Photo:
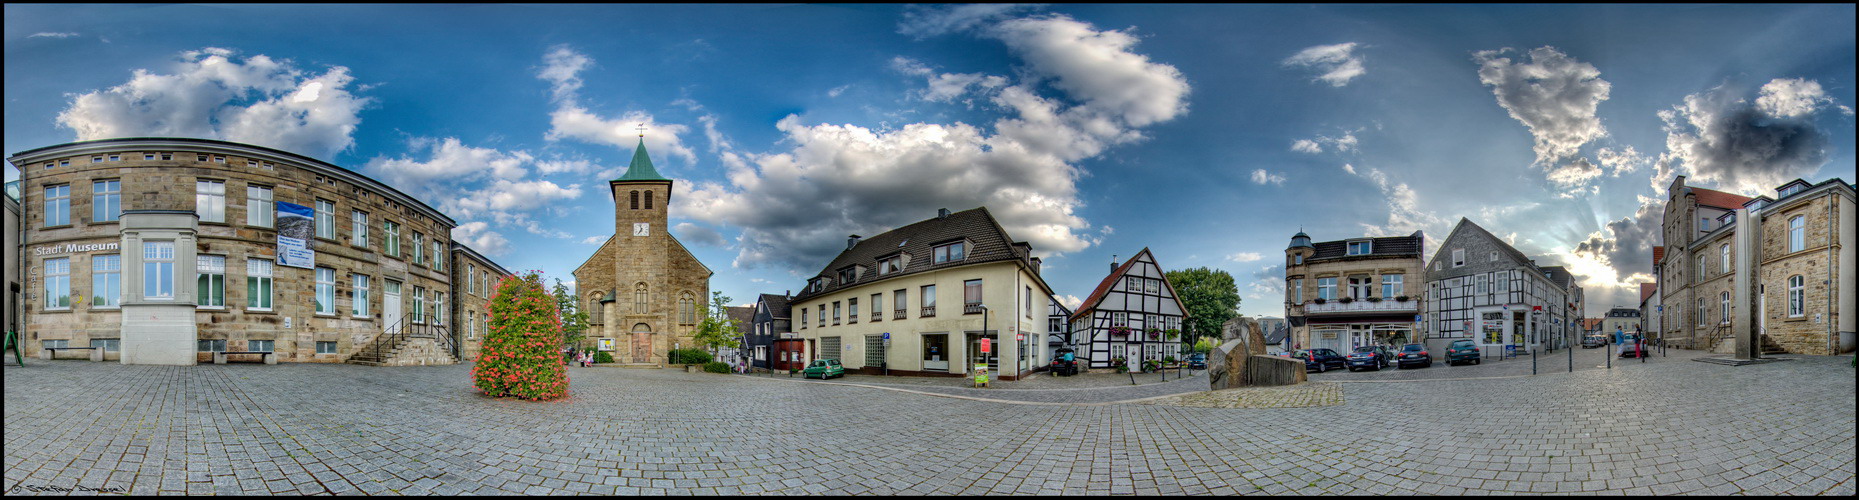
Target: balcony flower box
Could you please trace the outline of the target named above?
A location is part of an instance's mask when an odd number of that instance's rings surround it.
[[[1410,297],[1403,295],[1399,296],[1395,299],[1399,302],[1406,302],[1410,300]]]
[[[1380,302],[1383,300],[1379,297],[1371,297],[1367,299],[1370,302]]]
[[[1161,334],[1161,330],[1159,328],[1151,327],[1146,330],[1146,332],[1150,340],[1159,340]]]
[[[1351,297],[1344,297],[1338,300],[1340,301],[1338,302],[1346,304],[1353,302],[1355,300]]]
[[[1317,298],[1313,300],[1314,305],[1315,304],[1320,304],[1318,305],[1324,304],[1328,301],[1327,300],[1323,298]]]
[[[1109,333],[1114,336],[1127,336],[1131,331],[1130,327],[1124,326],[1113,326],[1109,328]]]
[[[1171,329],[1164,330],[1165,337],[1170,340],[1174,340],[1178,338],[1180,333],[1179,329]]]

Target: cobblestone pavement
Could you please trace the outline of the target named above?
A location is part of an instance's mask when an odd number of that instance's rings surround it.
[[[923,393],[941,394],[988,400],[1038,403],[1098,404],[1136,400],[1169,395],[1205,391],[1209,388],[1203,371],[1184,378],[1171,375],[1167,382],[1159,382],[1160,374],[1137,374],[1136,379],[1144,384],[1129,385],[1130,375],[1081,375],[1077,377],[1060,377],[1078,379],[1079,386],[1072,386],[1065,380],[1037,382],[1030,379],[1013,385],[1003,384],[988,388],[973,388],[962,382],[968,379],[923,377],[916,380],[893,380],[901,377],[864,376],[850,375],[825,381],[818,380],[792,379],[797,382],[899,389]],[[1108,383],[1122,380],[1120,385]]]
[[[67,360],[4,368],[4,489],[16,494],[87,488],[142,494],[832,494],[1488,494],[1493,493],[1778,494],[1852,495],[1855,489],[1854,376],[1849,357],[1801,357],[1797,361],[1738,367],[1673,362],[1534,377],[1376,384],[1342,383],[1343,405],[1305,408],[1236,409],[1134,404],[1067,406],[1001,404],[835,384],[786,382],[667,370],[572,369],[571,397],[546,403],[489,399],[470,390],[466,366],[404,367],[305,364],[151,367]]]
[[[1296,408],[1341,405],[1344,401],[1341,385],[1331,382],[1314,382],[1289,386],[1242,388],[1199,392],[1144,401],[1140,404],[1211,408]]]

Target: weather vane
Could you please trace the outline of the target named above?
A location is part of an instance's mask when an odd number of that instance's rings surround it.
[[[644,123],[640,123],[637,129],[639,133],[639,137],[642,138],[646,129]]]

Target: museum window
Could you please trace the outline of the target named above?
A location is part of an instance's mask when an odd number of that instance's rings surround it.
[[[360,318],[369,316],[369,293],[370,289],[369,276],[360,274],[352,274],[352,286],[353,290],[352,307],[352,316]]]
[[[368,213],[356,210],[351,213],[351,245],[364,248],[368,247]]]
[[[935,285],[926,285],[921,287],[920,294],[921,310],[918,317],[934,317],[936,312],[936,300]]]
[[[1720,297],[1721,302],[1720,319],[1721,323],[1728,324],[1729,322],[1731,310],[1731,301],[1729,292],[1721,292]]]
[[[333,341],[317,341],[315,344],[317,354],[337,354],[337,342]]]
[[[90,339],[89,343],[90,347],[99,348],[106,352],[120,352],[120,339]]]
[[[212,255],[196,255],[196,305],[205,308],[223,308],[225,291],[225,257]]]
[[[175,292],[175,278],[174,273],[175,245],[174,241],[144,241],[143,246],[143,273],[142,277],[144,286],[143,298],[147,300],[173,300]]]
[[[314,290],[315,314],[322,315],[334,315],[336,310],[334,302],[335,294],[335,269],[324,267],[316,267],[315,272],[315,286]]]
[[[92,203],[93,215],[92,222],[118,221],[121,213],[121,180],[99,180],[93,182],[93,199]]]
[[[400,255],[400,234],[398,224],[392,221],[384,221],[384,252],[389,256],[398,258]]]
[[[437,325],[441,325],[445,324],[445,320],[448,316],[446,307],[450,304],[445,300],[445,293],[434,289],[433,296],[433,306],[435,313],[432,320],[432,324]]]
[[[418,232],[413,232],[411,238],[412,264],[424,264],[424,235]]]
[[[92,258],[92,272],[93,284],[92,288],[93,302],[92,306],[96,308],[119,308],[121,303],[121,255],[97,255]]]
[[[70,217],[70,184],[65,184],[45,186],[45,227],[61,226],[71,224]]]
[[[1788,304],[1788,315],[1791,317],[1805,317],[1804,278],[1802,275],[1795,275],[1788,278],[1787,282]]]
[[[412,306],[411,322],[415,324],[422,324],[425,322],[426,302],[426,288],[419,286],[414,286],[412,296],[413,305]]]
[[[273,352],[275,345],[275,340],[248,340],[247,352]]]
[[[433,253],[433,257],[431,261],[432,268],[436,271],[444,271],[445,265],[444,244],[435,237],[435,241],[432,242]]]
[[[225,222],[225,185],[224,181],[196,180],[196,206],[195,210],[201,222],[212,222],[221,223]]]
[[[198,352],[225,352],[227,341],[222,339],[205,339],[197,341]]]
[[[334,215],[335,205],[333,201],[318,199],[315,202],[315,234],[317,238],[336,239],[336,229],[334,221]]]
[[[1796,216],[1789,219],[1788,224],[1788,236],[1789,252],[1797,252],[1805,249],[1805,220],[1804,216]]]
[[[270,260],[253,258],[247,260],[247,309],[263,311],[270,311],[273,306],[273,299],[272,295],[273,287],[273,262]]]
[[[45,259],[45,309],[52,310],[67,310],[71,308],[70,279],[70,258],[65,258]]]
[[[273,193],[272,188],[266,186],[248,185],[246,192],[246,226],[273,227]]]

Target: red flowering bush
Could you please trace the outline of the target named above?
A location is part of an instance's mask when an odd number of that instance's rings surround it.
[[[514,397],[531,400],[551,400],[565,395],[569,381],[561,357],[561,322],[555,302],[544,289],[539,273],[533,271],[521,277],[506,277],[497,283],[489,305],[490,313],[489,331],[484,339],[481,354],[472,371],[473,385],[486,394],[495,397]]]

